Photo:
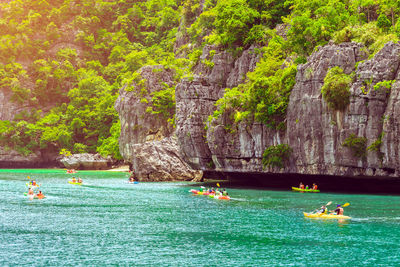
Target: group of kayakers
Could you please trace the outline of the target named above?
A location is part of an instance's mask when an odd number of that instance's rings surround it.
[[[305,185],[301,182],[300,181],[299,188],[302,189],[307,189],[305,190],[310,189],[309,185],[303,186]],[[313,183],[312,187],[311,189],[314,190],[318,190],[318,187],[316,183]]]
[[[206,195],[210,197],[211,198],[229,200],[230,198],[230,197],[226,189],[224,188],[213,188],[215,187],[207,188],[202,186],[200,190],[194,189],[192,189],[189,191],[195,195]]]
[[[343,205],[338,204],[337,205],[336,209],[332,212],[329,214],[335,214],[336,212],[336,215],[342,215],[344,214],[344,210],[342,206]],[[329,212],[327,205],[323,205],[317,212],[317,214],[328,214]]]
[[[84,181],[80,178],[78,178],[72,177],[71,181],[74,183],[81,183]]]
[[[36,190],[39,186],[38,183],[34,180],[32,179],[28,184],[27,182],[28,187],[28,191],[27,194],[30,199],[36,198],[41,199],[45,197],[41,190],[37,190],[39,191],[36,193],[35,192],[35,188]],[[28,175],[28,179],[30,178]]]
[[[74,169],[68,169],[67,168],[66,173],[75,173],[78,172]]]
[[[345,207],[349,205],[349,203],[345,203],[344,205],[337,204],[336,209],[332,211],[329,211],[327,206],[331,204],[331,202],[328,202],[327,205],[324,205],[319,208],[315,214],[320,214],[324,216],[329,214],[330,215],[342,215],[343,217],[344,211],[343,207]],[[310,189],[308,185],[304,185],[301,181],[298,188],[302,190],[304,190],[304,192],[319,192],[318,187],[316,183],[313,183],[311,188]]]
[[[229,195],[226,189],[224,188],[219,189],[221,188],[219,188],[215,189],[214,187],[208,188],[202,187],[200,191],[203,192],[203,195],[206,191],[209,194],[211,194],[219,196],[227,196]]]

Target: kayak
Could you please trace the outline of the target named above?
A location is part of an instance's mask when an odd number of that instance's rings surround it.
[[[303,192],[312,192],[316,193],[321,191],[320,190],[308,189],[301,189],[297,187],[292,187],[293,192],[294,191]]]
[[[41,199],[45,198],[45,194],[44,196],[43,194],[38,196],[39,195],[28,195],[28,193],[26,192],[24,192],[24,196],[27,196],[31,199],[35,198],[40,199]]]
[[[328,214],[324,214],[308,213],[303,212],[304,216],[309,218],[313,218],[330,219],[351,219],[351,217],[343,215]]]
[[[82,183],[70,181],[68,181],[69,184],[78,185],[82,185]]]
[[[210,193],[206,191],[207,192],[196,190],[197,189],[192,189],[188,191],[196,195],[210,195]]]
[[[210,194],[209,197],[211,198],[225,200],[230,200],[230,197],[228,196],[222,196],[224,195],[220,196],[217,196],[213,194]]]
[[[132,182],[128,181],[129,184],[138,184],[139,182],[138,181],[134,181]]]

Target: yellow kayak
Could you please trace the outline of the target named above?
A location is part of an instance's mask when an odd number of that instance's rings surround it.
[[[75,182],[71,181],[68,181],[69,184],[80,185],[82,185],[82,183]]]
[[[310,192],[317,193],[321,191],[317,189],[316,190],[312,189],[303,189],[296,187],[292,187],[293,192],[294,191],[303,192]]]
[[[304,216],[310,218],[314,218],[331,219],[351,219],[351,217],[342,215],[329,214],[325,214],[307,213],[303,212]]]

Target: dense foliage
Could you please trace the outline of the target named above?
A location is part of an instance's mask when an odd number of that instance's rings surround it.
[[[187,62],[176,62],[172,52],[181,10],[181,2],[172,0],[160,1],[101,1],[93,0],[67,1],[13,1],[1,4],[2,17],[0,23],[1,42],[0,47],[0,87],[11,92],[13,101],[29,107],[29,111],[16,115],[13,121],[3,121],[0,130],[1,136],[0,141],[3,146],[14,148],[25,154],[42,150],[79,152],[99,152],[103,155],[110,155],[117,159],[121,158],[118,148],[119,126],[119,119],[114,107],[119,88],[126,84],[131,83],[136,71],[145,64],[162,64],[170,67],[184,69]],[[154,96],[154,113],[165,113],[174,107],[174,88],[168,88]],[[178,75],[182,75],[183,71],[177,71]]]
[[[245,83],[234,88],[227,88],[224,97],[217,102],[218,109],[211,119],[227,113],[234,123],[244,120],[257,120],[273,128],[283,129],[290,93],[294,84],[297,65],[305,62],[307,57],[318,47],[334,39],[336,43],[355,41],[363,43],[370,54],[375,54],[388,40],[397,41],[400,35],[400,2],[393,0],[215,0],[122,0],[115,1],[99,0],[57,0],[53,1],[31,0],[12,0],[0,2],[0,89],[12,93],[12,100],[27,108],[11,121],[0,121],[0,145],[16,149],[26,154],[43,150],[70,152],[98,152],[120,158],[118,150],[119,118],[113,106],[120,88],[140,79],[137,72],[142,66],[159,64],[175,70],[177,82],[182,77],[191,75],[192,68],[198,64],[204,45],[211,44],[231,51],[234,56],[238,56],[246,48],[256,44],[261,59],[254,71],[248,74]],[[166,86],[163,90],[148,97],[149,101],[148,116],[162,115],[172,121],[175,105],[174,86]],[[276,25],[286,23],[286,32],[276,31]],[[127,88],[146,94],[145,88],[131,88]],[[212,59],[202,62],[212,68]],[[341,110],[343,105],[333,105]]]
[[[366,156],[367,150],[367,140],[365,137],[361,137],[357,136],[354,134],[350,134],[344,141],[342,145],[345,147],[350,148],[354,156],[359,158],[363,158]]]
[[[274,146],[270,146],[266,148],[263,154],[262,162],[264,167],[273,167],[284,168],[287,161],[289,160],[292,150],[287,144],[281,144]]]
[[[328,104],[329,107],[335,110],[343,110],[347,107],[350,102],[350,85],[352,81],[351,75],[346,75],[340,67],[334,67],[329,69],[324,79],[324,84],[321,88],[321,92],[323,97]]]

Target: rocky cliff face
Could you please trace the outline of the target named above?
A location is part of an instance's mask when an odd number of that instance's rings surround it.
[[[395,128],[396,123],[391,124],[387,122],[389,118],[397,117],[393,105],[396,101],[400,84],[396,81],[390,90],[383,88],[373,88],[378,82],[397,80],[400,61],[399,54],[400,44],[387,43],[384,48],[371,59],[360,62],[356,69],[355,63],[367,58],[359,44],[351,43],[337,45],[327,45],[311,56],[308,63],[299,67],[295,86],[292,92],[287,117],[287,142],[293,149],[293,161],[290,171],[298,173],[356,176],[360,175],[371,176],[397,176],[400,166],[393,161],[397,161],[398,141],[393,135],[397,135]],[[344,112],[330,110],[321,96],[321,87],[328,68],[339,66],[348,74],[355,71],[355,79],[351,87],[351,97],[350,104]],[[365,157],[356,157],[350,149],[342,145],[351,134],[365,138],[367,147],[381,139],[382,144],[377,146],[376,151],[367,149]]]
[[[9,120],[9,121],[13,120],[14,116],[24,110],[24,107],[15,103],[11,101],[11,96],[12,94],[10,90],[2,88],[0,88],[0,120]]]
[[[152,114],[148,111],[151,101],[152,93],[158,91],[162,90],[164,85],[172,86],[176,85],[173,78],[174,74],[171,70],[164,69],[162,66],[146,66],[141,69],[140,74],[140,78],[132,85],[133,90],[127,90],[127,87],[121,88],[119,96],[115,104],[115,107],[119,114],[121,125],[121,133],[119,141],[120,145],[120,152],[124,159],[132,165],[136,178],[140,180],[151,180],[155,181],[168,180],[199,180],[202,176],[202,172],[193,170],[182,160],[176,139],[172,137],[173,133],[173,126],[160,114]]]
[[[109,157],[104,159],[101,155],[97,154],[81,153],[83,154],[74,154],[70,156],[64,156],[64,157],[60,159],[60,161],[64,166],[64,167],[69,169],[92,170],[103,170],[111,168],[113,162],[111,158]]]
[[[242,147],[237,141],[241,136],[231,136],[225,133],[223,126],[216,128],[212,134],[205,129],[205,122],[215,109],[215,102],[224,95],[224,88],[232,88],[244,81],[247,72],[252,71],[255,67],[260,55],[255,52],[253,47],[243,53],[240,57],[236,59],[229,53],[225,51],[220,51],[207,45],[203,50],[201,60],[207,59],[211,60],[215,65],[211,68],[201,63],[195,68],[194,72],[197,73],[192,80],[187,79],[180,82],[176,88],[176,132],[181,150],[185,160],[195,169],[214,169],[215,165],[218,169],[223,169],[226,167],[221,161],[233,160],[237,159],[241,161],[240,157],[236,156],[242,148],[243,158],[250,158],[256,154],[253,142],[246,138],[249,136],[242,136],[244,142]],[[254,131],[261,134],[262,125],[254,126]],[[210,50],[216,51],[212,59],[210,57]],[[249,146],[252,146],[252,151],[248,152]]]
[[[273,172],[356,176],[360,175],[371,176],[398,176],[400,169],[399,159],[400,145],[398,136],[400,127],[398,102],[400,86],[399,77],[399,44],[389,43],[371,59],[367,60],[367,55],[361,45],[354,43],[344,43],[339,45],[329,44],[321,48],[310,56],[307,63],[299,66],[295,85],[292,91],[288,108],[286,132],[277,132],[257,123],[238,125],[235,131],[226,131],[223,118],[207,131],[204,128],[206,119],[215,109],[214,104],[223,93],[224,88],[234,86],[241,82],[246,73],[254,68],[258,57],[253,53],[244,53],[239,59],[235,60],[225,52],[218,52],[213,59],[215,66],[211,71],[200,65],[196,71],[199,75],[191,81],[187,80],[181,81],[176,88],[177,134],[184,158],[192,167],[203,170],[212,169],[227,172]],[[351,89],[351,101],[345,111],[336,111],[329,108],[322,97],[321,90],[327,71],[334,66],[339,66],[348,74],[355,71],[355,77]],[[262,154],[267,146],[288,143],[293,150],[290,161],[284,169],[268,168],[263,170],[261,162]],[[343,142],[351,134],[366,138],[368,147],[375,142],[375,150],[368,150],[365,157],[355,157],[350,149],[343,146]],[[390,90],[373,89],[377,82],[396,80]],[[203,52],[203,57],[208,56],[207,48]]]

